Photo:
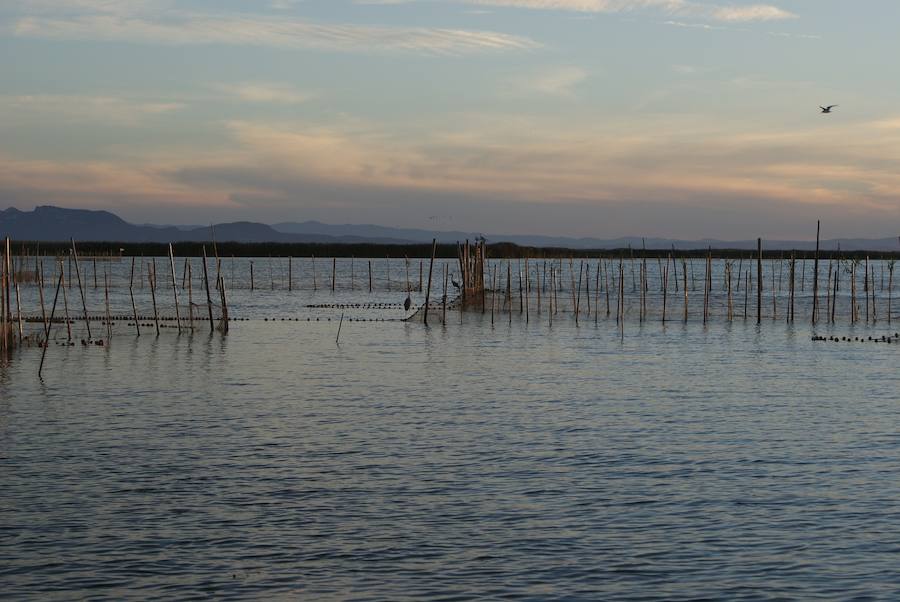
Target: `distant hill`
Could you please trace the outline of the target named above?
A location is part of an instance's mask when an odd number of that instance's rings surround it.
[[[375,225],[327,224],[315,221],[277,223],[272,226],[276,231],[308,235],[353,236],[368,239],[374,237],[401,239],[418,242],[429,242],[436,238],[439,243],[451,243],[484,236],[490,243],[507,242],[522,246],[582,249],[615,249],[632,248],[692,250],[709,248],[720,249],[756,250],[757,240],[726,241],[715,239],[685,240],[661,238],[622,237],[613,239],[558,237],[538,235],[484,234],[473,232],[395,228]],[[894,237],[879,239],[839,239],[821,240],[820,245],[821,250],[851,250],[900,251],[900,240]],[[814,250],[816,241],[778,240],[763,240],[764,249],[781,249]]]
[[[483,234],[473,232],[397,228],[367,224],[327,224],[316,221],[278,223],[272,226],[253,222],[220,223],[212,226],[161,226],[149,224],[136,225],[126,222],[111,212],[40,206],[29,212],[11,208],[0,211],[0,236],[8,236],[17,240],[44,241],[63,241],[73,238],[80,241],[141,242],[154,243],[211,241],[214,233],[217,242],[268,243],[324,243],[329,244],[352,243],[397,244],[430,243],[434,237],[441,243],[474,240]],[[658,238],[623,237],[614,239],[556,237],[536,235],[484,234],[489,243],[507,242],[523,246],[580,249],[611,249],[634,248],[692,250],[709,248],[722,249],[752,250],[756,248],[756,240],[726,241],[713,239],[685,240]],[[900,251],[900,240],[896,237],[877,239],[844,238],[821,241],[821,250],[838,250]],[[815,241],[763,240],[763,247],[768,250],[814,250]]]
[[[41,241],[64,241],[72,238],[82,241],[149,242],[195,242],[211,240],[214,234],[217,241],[256,243],[274,242],[293,243],[311,243],[398,242],[394,240],[385,241],[351,236],[334,236],[323,234],[295,234],[280,232],[267,225],[253,222],[240,222],[216,224],[211,227],[189,227],[142,225],[130,224],[112,213],[105,211],[70,209],[48,206],[40,206],[29,212],[11,208],[0,211],[0,236],[8,236],[18,240]]]

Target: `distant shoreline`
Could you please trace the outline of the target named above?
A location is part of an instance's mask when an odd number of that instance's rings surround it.
[[[202,257],[204,245],[208,256],[214,257],[217,249],[220,257],[270,257],[399,258],[407,257],[420,259],[431,257],[431,244],[320,243],[283,243],[193,242],[172,243],[175,255],[182,257]],[[557,247],[532,247],[506,243],[487,244],[489,258],[514,259],[598,258],[651,259],[673,257],[706,257],[708,253],[718,259],[756,259],[756,250],[722,248],[682,250],[621,248],[615,249],[580,249]],[[106,241],[76,241],[79,255],[101,257],[168,256],[168,243],[143,243]],[[30,255],[55,256],[70,254],[71,242],[12,241],[12,256]],[[859,259],[900,260],[900,252],[856,250],[847,251],[819,250],[819,259]],[[763,249],[763,259],[789,259],[792,255],[798,259],[814,259],[815,250],[775,249]],[[435,258],[457,258],[457,244],[442,244],[436,246]]]

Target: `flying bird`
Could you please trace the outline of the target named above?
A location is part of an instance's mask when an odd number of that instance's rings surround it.
[[[832,109],[839,106],[840,105],[830,105],[828,106],[820,106],[821,112],[824,114],[828,114],[832,113]]]

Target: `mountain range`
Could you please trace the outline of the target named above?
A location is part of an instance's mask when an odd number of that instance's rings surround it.
[[[727,241],[714,239],[687,240],[660,238],[623,237],[614,239],[559,237],[536,235],[509,235],[459,231],[436,231],[421,229],[398,228],[375,225],[327,224],[316,221],[286,222],[270,225],[253,222],[220,223],[209,226],[161,226],[150,224],[132,224],[107,211],[60,208],[51,206],[38,206],[32,211],[21,211],[15,208],[0,210],[0,235],[17,240],[40,241],[65,241],[71,238],[81,241],[103,241],[129,243],[207,241],[261,243],[348,243],[405,244],[430,242],[434,238],[440,243],[452,243],[484,237],[490,243],[506,242],[523,246],[580,249],[619,249],[626,248],[671,249],[756,249],[756,240]],[[900,251],[900,237],[874,239],[846,238],[822,240],[819,246],[824,250],[842,250]],[[783,240],[763,240],[764,249],[782,249],[813,250],[816,241]]]

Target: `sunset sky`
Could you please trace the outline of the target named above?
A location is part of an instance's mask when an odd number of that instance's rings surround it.
[[[0,3],[0,208],[48,204],[111,210],[133,222],[204,223],[242,219],[267,222],[307,220],[512,233],[610,237],[619,236],[810,238],[821,218],[824,236],[888,236],[900,234],[900,86],[898,82],[900,3],[895,0],[774,0],[772,4],[740,1],[700,0],[14,0]],[[832,115],[820,115],[819,104],[840,104]]]

